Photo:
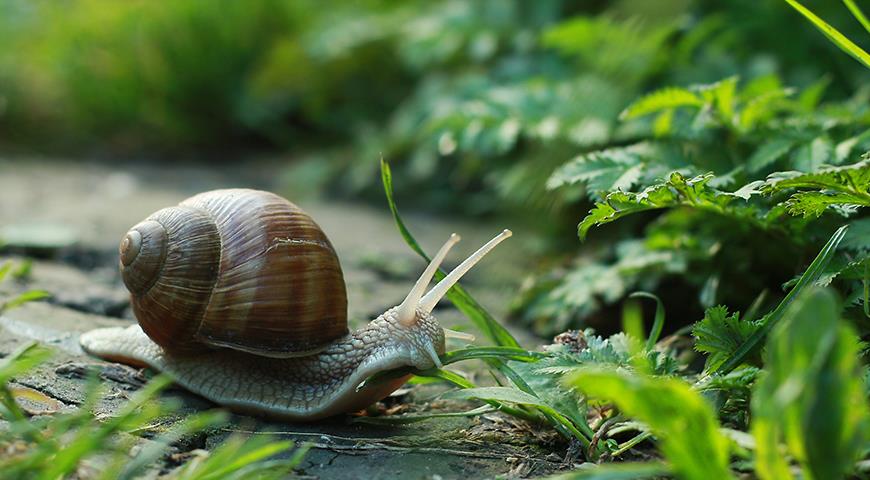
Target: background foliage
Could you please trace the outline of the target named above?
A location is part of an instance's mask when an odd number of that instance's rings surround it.
[[[398,217],[397,203],[473,216],[503,216],[540,234],[530,253],[540,261],[514,302],[513,317],[544,337],[578,327],[543,353],[527,351],[462,289],[450,295],[497,347],[471,347],[444,355],[443,364],[482,358],[502,382],[499,387],[479,387],[450,370],[415,372],[457,385],[451,396],[487,403],[460,416],[499,411],[553,427],[587,460],[636,459],[653,438],[662,462],[628,463],[608,471],[620,478],[671,473],[683,478],[726,478],[753,470],[762,478],[834,478],[866,469],[867,429],[866,339],[870,330],[870,85],[859,45],[866,46],[870,25],[855,2],[807,1],[810,14],[794,1],[535,1],[213,1],[145,2],[0,0],[0,141],[5,149],[94,153],[115,158],[205,157],[214,162],[237,159],[217,152],[290,152],[304,160],[290,168],[310,171],[330,193],[381,200],[381,179],[404,239],[425,257]],[[655,292],[655,314],[628,297],[637,290]],[[856,43],[851,57],[836,49],[839,32]],[[368,421],[397,422],[426,420],[423,416]],[[587,479],[605,471],[571,473]],[[645,330],[642,319],[653,316],[653,328]]]
[[[330,2],[270,0],[242,3],[187,0],[166,5],[142,1],[77,0],[72,2],[2,0],[0,10],[0,143],[8,148],[94,152],[115,157],[207,156],[211,161],[234,160],[238,155],[208,153],[289,149],[297,154],[315,152],[303,166],[338,194],[379,198],[378,157],[392,161],[397,197],[427,208],[510,216],[513,223],[530,223],[541,233],[542,266],[516,303],[517,316],[543,335],[586,324],[603,326],[608,310],[633,289],[658,290],[662,295],[691,297],[680,314],[690,320],[718,301],[746,308],[761,290],[774,303],[782,283],[793,277],[833,230],[836,216],[806,195],[791,202],[812,215],[824,211],[822,222],[798,232],[801,221],[749,222],[706,210],[674,209],[661,214],[650,212],[594,234],[581,255],[570,233],[581,214],[610,190],[641,192],[676,171],[688,179],[712,173],[706,184],[728,193],[776,171],[813,171],[823,165],[855,164],[869,143],[867,74],[783,2],[680,0],[652,5],[638,0],[603,2],[556,1]],[[853,39],[864,33],[848,10],[835,2],[810,2],[808,7]]]

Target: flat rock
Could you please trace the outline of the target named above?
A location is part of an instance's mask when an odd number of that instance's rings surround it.
[[[0,284],[0,293],[19,294],[31,289],[38,289],[49,293],[49,302],[76,310],[102,315],[121,317],[129,305],[129,294],[123,286],[116,268],[108,267],[85,271],[66,264],[37,260],[33,260],[30,272],[25,279]],[[0,257],[0,263],[10,262],[14,265],[19,265],[26,260],[20,257]]]

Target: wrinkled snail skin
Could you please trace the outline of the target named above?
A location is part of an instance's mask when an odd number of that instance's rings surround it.
[[[359,386],[375,373],[408,366],[423,369],[442,366],[439,357],[445,350],[445,335],[463,337],[440,327],[430,312],[454,284],[495,246],[512,234],[506,229],[465,260],[429,291],[425,291],[442,261],[459,238],[454,233],[439,250],[403,301],[355,332],[348,331],[346,290],[337,254],[319,226],[297,206],[273,193],[244,189],[208,191],[157,212],[135,226],[121,240],[118,263],[138,324],[127,328],[98,329],[82,334],[80,344],[86,352],[110,361],[150,367],[171,376],[177,384],[216,403],[239,412],[292,421],[310,421],[363,408],[387,396],[406,381],[406,377]]]
[[[407,381],[406,377],[356,390],[365,379],[379,372],[406,366],[414,366],[421,369],[430,368],[434,365],[428,353],[427,342],[440,354],[444,352],[444,332],[431,316],[420,317],[414,329],[400,326],[393,308],[364,327],[330,345],[316,355],[281,359],[258,356],[230,349],[219,349],[198,353],[172,354],[151,341],[137,325],[126,328],[99,329],[83,334],[80,341],[84,350],[95,356],[123,363],[149,367],[168,374],[184,388],[238,412],[291,421],[312,421],[346,412],[357,411],[387,396]]]

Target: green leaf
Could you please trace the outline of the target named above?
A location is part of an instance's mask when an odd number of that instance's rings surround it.
[[[786,138],[776,138],[761,145],[753,154],[749,159],[747,164],[747,168],[750,173],[755,173],[765,169],[774,163],[785,155],[793,148],[796,143],[794,140]]]
[[[226,412],[220,411],[207,411],[192,415],[176,425],[147,444],[138,452],[132,460],[126,463],[117,478],[121,480],[140,478],[143,471],[167,453],[172,445],[185,437],[201,431],[207,428],[214,427],[226,423],[228,416]]]
[[[479,387],[452,391],[443,394],[442,398],[449,399],[470,399],[493,400],[540,407],[549,407],[537,397],[514,388],[508,387]]]
[[[809,142],[799,147],[794,153],[791,163],[796,170],[807,172],[816,172],[825,165],[832,162],[834,153],[834,147],[829,140],[823,137],[818,137]]]
[[[870,252],[870,217],[866,218],[853,220],[849,224],[848,230],[841,243],[840,248],[860,253],[862,252],[866,253]]]
[[[547,477],[543,480],[631,480],[647,478],[668,476],[672,474],[671,468],[667,464],[656,462],[620,462],[622,463],[604,464],[597,465],[585,464],[579,468],[570,472],[562,473]]]
[[[805,17],[837,46],[842,50],[852,56],[866,67],[870,69],[870,55],[832,26],[827,23],[796,0],[784,0]]]
[[[232,436],[212,452],[201,462],[189,462],[178,474],[179,479],[188,480],[242,479],[249,478],[285,478],[302,460],[309,447],[305,446],[297,448],[287,460],[265,460],[283,452],[289,452],[294,446],[294,442],[288,440],[276,441],[268,436],[262,435],[246,439],[240,436]]]
[[[446,297],[461,311],[492,341],[498,345],[504,346],[519,347],[519,342],[500,324],[475,300],[457,283],[448,292]],[[427,262],[431,261],[430,257],[424,252],[405,225],[400,216],[393,196],[392,177],[389,165],[381,158],[381,171],[382,181],[388,204],[398,229],[407,244]],[[439,269],[435,276],[436,281],[441,281],[447,274]]]
[[[589,367],[567,376],[566,383],[577,388],[589,396],[613,402],[624,414],[644,422],[659,439],[660,449],[678,477],[690,480],[728,479],[732,477],[728,468],[729,454],[729,440],[720,433],[715,414],[710,405],[684,381],[676,379],[633,374],[620,370]]]
[[[855,206],[870,207],[870,160],[865,160],[854,164],[837,167],[820,168],[812,173],[790,172],[778,172],[769,176],[762,190],[767,195],[790,189],[811,189],[812,191],[797,192],[784,202],[787,211],[793,215],[814,218],[818,217],[830,206]]]
[[[766,91],[748,100],[743,106],[738,115],[737,125],[740,131],[745,133],[750,132],[760,124],[773,117],[776,112],[785,106],[785,99],[793,93],[792,89],[782,88]]]
[[[761,326],[757,323],[740,319],[738,312],[728,316],[727,307],[720,305],[706,309],[704,318],[693,326],[692,334],[695,338],[695,349],[700,352],[708,353],[704,371],[712,372],[717,369]]]
[[[781,323],[771,332],[765,355],[765,372],[758,384],[752,401],[753,431],[758,447],[756,464],[759,475],[765,479],[791,478],[786,461],[777,447],[783,442],[803,469],[805,478],[843,478],[853,467],[864,447],[870,419],[859,357],[858,339],[850,327],[840,321],[840,307],[831,291],[816,289],[805,293],[788,308]]]
[[[800,192],[792,195],[784,204],[791,215],[798,216],[805,218],[819,218],[830,206],[861,205],[864,199],[847,193],[835,192],[830,193],[816,192]]]
[[[642,173],[644,156],[650,152],[647,144],[637,144],[631,146],[597,151],[581,155],[559,167],[549,178],[546,185],[548,189],[552,190],[563,186],[581,183],[586,184],[589,191],[594,192],[600,191],[627,190],[637,183]]]
[[[559,381],[562,374],[548,374],[540,371],[539,363],[527,363],[511,362],[509,366],[522,380],[526,388],[545,403],[566,417],[580,429],[588,433],[590,439],[593,434],[588,426],[587,414],[585,404],[581,403],[581,399],[576,393],[563,388]]]
[[[738,76],[733,76],[709,85],[704,86],[698,90],[707,103],[715,105],[716,111],[723,123],[728,125],[733,123],[734,111],[736,100],[736,89],[738,80]]]
[[[800,278],[795,286],[778,305],[775,309],[762,320],[760,328],[750,335],[731,356],[716,369],[715,373],[721,375],[726,374],[742,364],[746,359],[760,344],[766,337],[769,331],[780,321],[788,307],[794,302],[796,298],[818,282],[846,233],[847,226],[841,226],[832,236]]]
[[[702,107],[705,103],[703,98],[695,92],[682,88],[672,87],[669,87],[652,92],[641,98],[630,105],[620,114],[620,119],[625,120],[631,119],[665,110],[686,106],[697,107]]]
[[[513,360],[529,362],[533,362],[546,356],[546,354],[530,351],[515,347],[468,347],[463,349],[450,351],[441,356],[442,364],[447,365],[464,360],[491,358],[506,360]]]
[[[734,199],[750,195],[745,192],[739,194],[720,191],[708,185],[714,176],[709,174],[688,178],[677,172],[673,172],[665,182],[650,186],[638,193],[624,192],[611,192],[602,202],[598,202],[578,226],[578,235],[582,241],[590,228],[612,222],[625,216],[644,211],[681,206],[703,209],[726,215],[738,217],[742,220],[760,225],[759,221],[755,216],[754,211],[743,203],[734,206],[730,205]]]

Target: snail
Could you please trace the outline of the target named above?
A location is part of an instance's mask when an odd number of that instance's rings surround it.
[[[121,242],[119,267],[124,284],[131,293],[131,305],[138,324],[125,328],[101,328],[84,333],[79,340],[85,352],[104,359],[162,371],[187,390],[238,412],[293,421],[309,421],[361,409],[387,396],[407,381],[408,376],[363,386],[364,380],[377,373],[407,366],[423,369],[442,366],[438,356],[445,350],[445,336],[470,337],[440,327],[431,311],[461,277],[510,233],[507,229],[480,248],[426,293],[426,288],[458,236],[453,234],[431,260],[404,300],[355,332],[348,331],[346,289],[336,251],[318,225],[303,210],[278,195],[258,190],[230,189],[202,193],[155,213],[129,230]]]

